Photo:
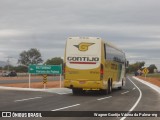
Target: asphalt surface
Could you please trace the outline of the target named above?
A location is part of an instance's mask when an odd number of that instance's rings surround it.
[[[85,94],[81,95],[72,95],[71,91],[66,89],[58,91],[54,89],[48,90],[48,92],[40,92],[18,91],[4,90],[0,90],[0,111],[127,111],[131,110],[136,111],[160,111],[160,94],[147,86],[137,81],[132,78],[128,78],[130,79],[127,79],[126,86],[121,90],[114,90],[111,94],[107,95],[103,95],[98,92],[89,92]],[[45,117],[47,118],[30,118],[29,119],[34,120],[45,120],[43,119],[52,120],[78,120],[86,120],[95,119],[100,120],[98,119],[111,120],[137,120],[135,119],[142,120],[159,120],[159,118],[149,117],[139,117],[135,118],[131,117],[105,117],[101,118],[97,117],[76,117],[78,118],[72,117],[55,117],[51,118]],[[11,118],[15,120],[20,119],[18,118]],[[23,119],[27,119],[29,118],[23,118]],[[5,118],[0,118],[3,119],[7,119]]]

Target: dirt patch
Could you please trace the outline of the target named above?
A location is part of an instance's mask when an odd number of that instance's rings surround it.
[[[5,86],[10,87],[14,87],[27,88],[29,87],[29,84],[27,83],[17,83],[15,84],[2,84],[1,87],[2,85]],[[60,88],[60,82],[58,81],[53,81],[51,82],[47,82],[46,87],[47,88]],[[31,88],[44,88],[44,86],[43,82],[33,82],[35,83],[31,83]],[[63,81],[61,85],[63,88]]]
[[[160,78],[147,77],[146,78],[141,76],[139,76],[137,77],[143,80],[151,83],[160,87]]]
[[[20,76],[22,77],[0,77],[0,80],[25,80],[29,79],[29,76],[23,76],[25,77]],[[33,76],[32,75],[31,80],[34,79],[42,79],[44,77],[40,76]]]
[[[48,76],[47,78],[51,80],[55,80],[53,81],[51,81],[47,82],[46,87],[47,88],[58,88],[60,87],[60,83],[59,79],[60,81],[60,76]],[[25,88],[29,88],[29,84],[27,83],[17,83],[13,84],[0,84],[0,86],[15,87]],[[29,76],[19,76],[17,77],[0,77],[0,80],[14,80],[12,81],[17,80],[28,80],[29,78]],[[31,88],[44,88],[44,86],[43,82],[35,82],[31,82]],[[31,75],[31,80],[41,80],[43,81],[43,76],[41,75]],[[63,88],[63,81],[61,85]]]
[[[160,87],[160,78],[147,77],[145,80],[145,77],[139,76],[137,77],[143,80],[151,83]],[[24,88],[28,88],[29,87],[28,83],[18,83],[14,84],[0,84],[0,86],[16,87]],[[60,82],[58,81],[54,81],[50,82],[47,82],[46,87],[47,88],[59,88],[60,86]],[[0,80],[17,80],[17,79],[19,80],[28,79],[28,77],[0,77]],[[31,88],[44,88],[44,86],[43,82],[35,82],[31,83]],[[32,79],[37,79],[35,78],[39,79],[42,79],[42,76],[33,76]],[[63,81],[61,86],[63,87]]]
[[[0,77],[0,80],[28,80],[29,78],[29,76],[19,76],[15,77]],[[38,79],[43,79],[43,77],[44,76],[40,75],[35,76],[31,75],[31,80]],[[48,76],[48,78],[50,78],[58,80],[61,78],[58,76]]]

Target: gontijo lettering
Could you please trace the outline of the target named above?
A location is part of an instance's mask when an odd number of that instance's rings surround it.
[[[70,61],[99,61],[99,58],[97,57],[67,57],[67,60]]]

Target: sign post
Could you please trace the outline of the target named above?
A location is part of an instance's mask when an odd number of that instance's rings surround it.
[[[29,71],[28,69],[29,73],[29,87],[30,89],[30,82],[31,76],[30,75],[33,74],[43,74],[43,78],[44,90],[46,88],[47,78],[47,74],[53,74],[60,75],[60,89],[61,87],[61,81],[62,69],[62,65],[29,65]]]
[[[43,78],[44,90],[46,88],[47,80],[47,75],[45,74],[44,73]]]
[[[146,78],[146,77],[149,72],[149,71],[146,67],[145,69],[144,67],[143,72],[145,75],[145,80]]]
[[[60,89],[61,87],[61,73],[60,75]]]

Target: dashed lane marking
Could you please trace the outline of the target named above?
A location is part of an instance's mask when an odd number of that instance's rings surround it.
[[[135,88],[131,89],[133,90],[137,89]]]
[[[120,94],[125,94],[130,92],[128,91],[124,92]]]
[[[113,96],[109,96],[107,97],[96,99],[98,100],[102,100],[107,99],[112,97]]]
[[[30,100],[37,99],[43,98],[41,97],[33,97],[35,98],[30,98],[18,100],[13,101],[16,102],[18,102]]]
[[[131,83],[137,88],[139,92],[139,96],[136,102],[128,112],[128,114],[135,109],[135,108],[139,103],[142,97],[142,93],[138,86],[133,82],[132,81],[130,78],[128,78]],[[119,120],[125,120],[126,118],[127,117],[123,117]]]
[[[81,104],[77,104],[69,106],[56,109],[50,111],[58,111],[64,109],[71,108],[72,107],[79,106]]]

